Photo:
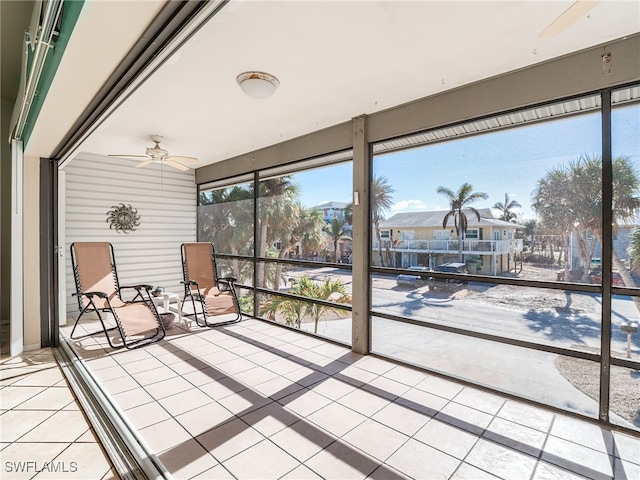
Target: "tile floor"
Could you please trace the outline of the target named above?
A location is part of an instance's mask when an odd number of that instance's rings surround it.
[[[47,479],[51,478],[100,479],[119,479],[67,384],[50,349],[42,349],[14,357],[3,357],[0,361],[0,479]]]
[[[374,357],[354,354],[349,349],[251,318],[235,325],[214,329],[195,328],[188,332],[180,326],[170,329],[166,338],[157,344],[129,351],[107,349],[103,334],[76,341],[72,344],[150,448],[176,478],[301,479],[394,479],[398,478],[501,479],[640,479],[640,438],[601,428],[594,424],[483,391]]]

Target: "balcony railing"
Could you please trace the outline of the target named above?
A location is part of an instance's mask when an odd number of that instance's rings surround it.
[[[459,242],[456,240],[403,240],[394,245],[389,240],[382,240],[382,248],[398,251],[425,253],[457,253],[459,248]],[[462,242],[462,252],[472,254],[504,254],[509,253],[522,252],[523,248],[523,239],[497,240],[471,240],[467,239]],[[374,250],[378,248],[378,242],[374,238],[373,245]]]

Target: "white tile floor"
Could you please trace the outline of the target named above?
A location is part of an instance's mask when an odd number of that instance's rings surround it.
[[[343,479],[445,478],[458,479],[494,478],[515,479],[577,478],[604,479],[640,479],[640,438],[614,432],[590,423],[496,395],[374,357],[355,355],[349,349],[257,320],[246,320],[236,325],[214,329],[195,328],[191,333],[174,326],[162,342],[133,351],[107,349],[103,334],[73,342],[76,349],[147,443],[175,478],[301,479],[310,478]]]
[[[42,349],[14,357],[3,357],[0,363],[0,478],[7,479],[115,479],[119,479],[67,384],[50,349]]]

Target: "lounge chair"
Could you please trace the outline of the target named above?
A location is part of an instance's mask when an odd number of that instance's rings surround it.
[[[211,243],[204,242],[184,243],[181,248],[185,292],[183,303],[183,308],[190,302],[194,313],[187,313],[183,312],[183,316],[190,316],[194,317],[198,325],[212,327],[226,325],[238,322],[242,319],[235,286],[236,279],[232,277],[218,278],[214,247]],[[221,317],[216,321],[210,321],[210,317]]]
[[[80,313],[71,332],[71,339],[77,339],[100,333],[101,330],[74,337],[74,333],[82,316],[88,312],[93,312],[97,315],[111,348],[136,348],[156,342],[165,336],[164,326],[149,293],[152,287],[148,285],[120,286],[115,261],[113,246],[107,242],[76,242],[71,245],[71,258],[77,293],[72,294],[78,298]],[[114,345],[108,332],[116,329],[122,340],[123,345]],[[110,313],[115,321],[115,327],[107,328],[106,321]],[[123,291],[130,291],[131,300],[123,300]]]

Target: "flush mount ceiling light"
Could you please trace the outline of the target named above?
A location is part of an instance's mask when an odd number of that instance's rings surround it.
[[[264,72],[250,71],[239,74],[236,78],[237,82],[243,91],[248,95],[254,98],[262,99],[271,96],[279,85],[279,80],[274,76]]]

